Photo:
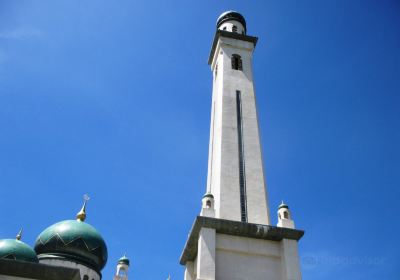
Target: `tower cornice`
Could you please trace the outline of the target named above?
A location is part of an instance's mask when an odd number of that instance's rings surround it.
[[[212,64],[216,48],[220,37],[232,38],[233,39],[240,40],[253,43],[255,47],[257,43],[258,39],[257,37],[250,36],[233,32],[226,31],[222,30],[217,30],[215,34],[213,42],[208,61],[208,65]]]
[[[301,239],[304,234],[303,230],[280,227],[250,223],[206,217],[202,216],[197,216],[189,235],[180,259],[180,264],[185,265],[187,261],[193,261],[197,254],[199,233],[202,228],[210,228],[215,229],[217,233],[250,238],[276,241],[280,241],[284,239],[295,240],[297,241]]]

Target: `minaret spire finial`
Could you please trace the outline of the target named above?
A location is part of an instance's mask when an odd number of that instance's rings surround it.
[[[16,236],[16,240],[21,240],[22,236],[22,234],[23,228],[21,228]]]
[[[90,198],[86,193],[83,197],[84,201],[83,205],[81,209],[77,214],[76,216],[77,220],[82,222],[85,221],[86,217],[86,206],[87,202]]]

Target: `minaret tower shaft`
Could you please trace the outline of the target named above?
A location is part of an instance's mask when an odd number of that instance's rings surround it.
[[[246,35],[246,21],[239,13],[228,12],[221,15],[217,21],[217,30],[209,58],[209,64],[213,73],[212,109],[210,136],[207,187],[207,193],[213,193],[215,200],[215,218],[262,224],[270,224],[270,222],[262,155],[253,78],[252,60],[257,38]]]
[[[304,231],[296,229],[289,207],[283,203],[278,207],[278,226],[271,226],[263,164],[253,79],[252,63],[253,53],[258,38],[246,35],[246,22],[242,15],[232,10],[221,15],[217,21],[217,27],[209,59],[209,64],[213,73],[212,109],[210,134],[207,191],[203,197],[200,215],[194,221],[180,259],[180,263],[185,266],[185,280],[264,280],[268,279],[285,280],[301,280],[301,274],[297,243],[303,235]]]

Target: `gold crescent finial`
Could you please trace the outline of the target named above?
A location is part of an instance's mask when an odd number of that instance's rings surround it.
[[[22,233],[23,229],[21,228],[16,236],[16,240],[21,240],[22,236]]]
[[[77,221],[81,221],[81,222],[85,221],[86,217],[86,206],[87,202],[90,198],[86,193],[83,197],[84,201],[83,205],[81,209],[77,214],[76,216],[77,220]]]

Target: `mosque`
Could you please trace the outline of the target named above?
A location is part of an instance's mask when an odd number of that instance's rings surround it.
[[[0,240],[0,279],[41,279],[45,280],[49,279],[90,280],[101,280],[101,271],[106,264],[108,255],[106,243],[99,232],[92,225],[85,223],[86,215],[86,204],[89,197],[85,196],[83,206],[76,216],[76,220],[65,220],[50,226],[40,233],[35,242],[34,248],[32,248],[21,240],[22,236],[22,229],[17,235],[15,239],[4,239]],[[117,268],[114,280],[128,280],[129,259],[124,255],[117,261]]]
[[[253,52],[259,38],[247,35],[247,28],[245,19],[239,12],[229,11],[222,14],[217,21],[216,30],[208,62],[213,74],[213,84],[207,185],[200,213],[195,219],[182,252],[180,264],[185,266],[184,280],[301,280],[301,272],[298,251],[298,243],[305,231],[296,229],[288,205],[282,202],[277,211],[278,219],[278,226],[271,225],[267,191],[264,174],[253,78]],[[101,272],[107,262],[107,245],[99,232],[92,226],[85,222],[88,197],[85,197],[83,205],[75,220],[65,220],[52,225],[39,234],[33,248],[21,241],[22,231],[13,239],[0,239],[0,280],[40,279],[45,280],[102,280]],[[113,280],[128,280],[129,259],[124,255],[116,263],[116,272]]]

